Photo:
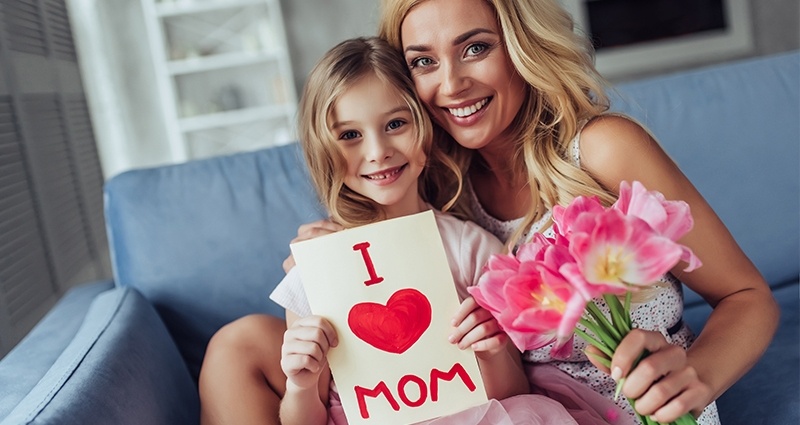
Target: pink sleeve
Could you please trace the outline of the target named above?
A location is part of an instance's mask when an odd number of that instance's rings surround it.
[[[271,293],[270,298],[285,309],[291,311],[300,317],[305,317],[312,314],[300,276],[298,268],[294,266],[286,275]]]
[[[473,286],[477,284],[485,265],[488,261],[491,255],[499,253],[503,250],[503,245],[501,241],[484,229],[472,222],[466,222],[462,232],[461,243],[461,272],[466,286]]]

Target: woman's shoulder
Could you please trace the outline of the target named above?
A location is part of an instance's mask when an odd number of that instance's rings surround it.
[[[668,174],[675,170],[675,165],[646,128],[631,118],[621,115],[608,114],[595,117],[586,124],[581,133],[579,142],[580,146],[581,167],[606,188],[615,188],[621,180],[632,180],[646,181],[655,175]]]

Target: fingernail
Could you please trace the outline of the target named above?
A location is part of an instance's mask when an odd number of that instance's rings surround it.
[[[611,374],[611,378],[615,381],[619,381],[622,376],[622,369],[617,366],[615,366],[612,370]]]
[[[451,335],[447,337],[448,341],[452,343],[454,340],[455,339],[453,335]]]

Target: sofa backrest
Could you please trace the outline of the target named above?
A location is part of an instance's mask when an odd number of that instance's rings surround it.
[[[800,51],[733,63],[620,85],[613,99],[613,109],[633,116],[648,127],[679,166],[713,207],[746,253],[772,286],[797,280],[799,272],[800,241]],[[693,293],[686,301],[697,300]]]
[[[218,328],[236,318],[255,312],[268,313],[283,317],[283,310],[268,299],[269,292],[284,275],[281,264],[289,253],[289,242],[296,234],[298,225],[324,217],[312,188],[297,143],[270,149],[162,167],[129,171],[111,178],[106,185],[106,219],[116,285],[134,287],[154,304],[179,347],[192,373],[197,376],[207,342]]]

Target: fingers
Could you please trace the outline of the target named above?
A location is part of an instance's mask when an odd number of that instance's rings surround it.
[[[611,372],[609,368],[597,359],[605,359],[609,362],[607,355],[592,345],[588,345],[588,346],[585,350],[588,360],[596,367],[600,370],[606,373],[610,374]]]
[[[283,261],[282,266],[285,273],[288,273],[296,264],[292,255],[291,254]]]
[[[329,220],[319,220],[314,222],[301,225],[298,229],[298,235],[290,242],[293,243],[311,239],[328,234],[343,230],[342,226]]]
[[[314,222],[301,225],[298,229],[296,237],[289,242],[294,243],[316,238],[317,237],[343,230],[342,226],[329,220],[319,220]],[[296,264],[292,255],[291,254],[282,262],[282,267],[285,273],[288,273]]]
[[[289,329],[284,333],[284,341],[281,349],[282,357],[282,366],[286,375],[295,374],[304,369],[314,373],[319,372],[326,361],[327,351],[339,343],[335,331],[328,321],[318,316],[310,316],[295,321]]]
[[[662,348],[671,346],[660,333],[651,331],[645,331],[638,329],[634,329],[621,341],[614,353],[611,364],[611,375],[617,380],[622,377],[627,376],[632,369],[633,365],[645,350],[652,353],[658,351]]]
[[[625,376],[622,392],[626,397],[636,400],[636,410],[641,414],[652,417],[659,422],[666,423],[674,421],[683,414],[692,411],[701,411],[710,400],[711,389],[700,380],[694,368],[688,364],[685,350],[681,347],[669,344],[661,333],[650,331],[634,330],[624,338],[618,347],[612,360],[612,376],[616,381]],[[645,350],[650,354],[640,360],[635,369],[631,370],[633,364]]]
[[[451,343],[457,344],[460,349],[472,348],[475,352],[487,352],[494,354],[504,349],[508,337],[501,329],[491,313],[477,304],[472,297],[468,297],[462,303],[453,318],[452,322],[455,327],[448,339]]]

